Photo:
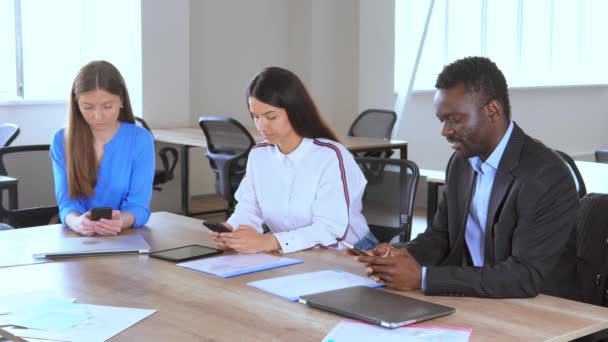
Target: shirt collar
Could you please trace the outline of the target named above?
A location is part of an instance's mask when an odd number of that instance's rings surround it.
[[[304,138],[295,150],[288,154],[283,154],[280,150],[278,145],[274,145],[275,153],[278,160],[283,164],[284,164],[288,161],[296,165],[302,160],[304,159],[310,149],[313,145],[313,140],[309,138]]]
[[[512,120],[509,125],[507,130],[499,143],[489,157],[484,161],[478,156],[476,156],[469,158],[469,162],[474,169],[479,173],[483,174],[491,169],[495,170],[497,169],[509,139],[512,133],[514,125],[514,123]]]

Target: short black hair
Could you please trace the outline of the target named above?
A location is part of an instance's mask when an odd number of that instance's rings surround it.
[[[447,89],[462,83],[466,93],[474,96],[477,100],[479,105],[482,106],[492,100],[498,101],[503,107],[504,114],[509,121],[511,117],[511,112],[506,79],[496,64],[486,57],[466,57],[455,61],[450,64],[446,65],[438,76],[435,86],[438,89]]]

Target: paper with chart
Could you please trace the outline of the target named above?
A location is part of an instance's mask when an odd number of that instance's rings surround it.
[[[179,266],[188,268],[226,278],[285,266],[301,263],[304,261],[261,253],[255,254],[237,254],[222,256],[200,259],[177,264]]]
[[[267,279],[248,283],[249,285],[292,301],[297,301],[300,296],[322,292],[356,286],[380,287],[384,284],[377,283],[371,279],[340,270],[335,269],[321,271],[304,273],[281,277]]]
[[[49,262],[52,260],[44,259],[39,259],[33,258],[33,249],[36,248],[36,244],[28,244],[28,240],[22,239],[4,238],[10,235],[11,232],[3,232],[3,235],[0,239],[0,267],[6,267],[42,263]]]
[[[376,341],[391,342],[414,341],[434,341],[467,342],[472,332],[472,328],[437,326],[422,324],[414,324],[394,329],[385,328],[380,326],[358,321],[350,320],[343,320],[338,323],[322,341],[325,342],[365,342]]]

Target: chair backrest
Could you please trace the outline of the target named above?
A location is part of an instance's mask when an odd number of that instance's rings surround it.
[[[54,190],[54,183],[49,152],[50,145],[26,145],[0,148],[0,175],[8,176],[18,179],[19,207],[12,210],[4,208],[0,200],[0,216],[14,227],[29,227],[49,224],[54,216],[58,213]]]
[[[164,147],[158,152],[160,159],[163,168],[159,170],[155,170],[155,175],[153,181],[153,188],[160,191],[162,189],[158,185],[166,183],[174,178],[174,170],[177,164],[178,160],[178,151],[173,147]],[[143,119],[139,117],[135,117],[136,125],[146,129],[147,130],[152,133],[151,129],[148,125]]]
[[[608,149],[599,149],[595,151],[595,161],[601,163],[608,163]]]
[[[234,200],[234,193],[244,175],[248,153],[255,144],[254,139],[245,127],[235,119],[227,117],[209,116],[204,116],[199,118],[199,124],[205,136],[207,144],[206,156],[210,159],[210,164],[217,176],[216,183],[216,190],[218,194],[230,202]]]
[[[0,147],[5,147],[10,145],[16,138],[20,133],[20,130],[18,126],[13,124],[6,123],[1,125],[0,126]]]
[[[578,300],[588,303],[597,305],[608,306],[608,259],[608,194],[596,194],[592,193],[581,199],[578,213],[577,232],[577,272],[576,276]]]
[[[569,168],[574,178],[579,198],[581,198],[587,194],[585,183],[580,172],[573,159],[567,154],[558,150],[554,151],[562,158]]]
[[[406,242],[410,240],[415,196],[419,178],[419,168],[414,162],[407,160],[369,157],[355,157],[355,160],[361,169],[368,182],[363,198],[363,211],[371,231],[380,242],[390,242],[395,236],[399,235],[399,242]]]
[[[134,123],[138,126],[142,127],[151,132],[151,128],[148,125],[143,119],[139,117],[135,117],[136,122]]]
[[[360,114],[353,122],[348,132],[348,136],[353,136],[375,138],[390,140],[393,128],[396,121],[396,114],[394,111],[378,109],[367,109]]]

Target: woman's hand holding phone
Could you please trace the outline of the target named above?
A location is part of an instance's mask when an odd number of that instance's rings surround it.
[[[118,235],[121,231],[124,225],[122,213],[118,210],[112,210],[111,215],[111,219],[104,218],[100,218],[98,221],[94,221],[95,232],[100,235],[113,236]]]
[[[82,235],[87,236],[91,236],[95,234],[95,229],[94,222],[90,220],[89,212],[81,215],[76,212],[72,212],[66,216],[65,220],[65,224],[70,228],[76,232]]]
[[[202,223],[209,229],[208,233],[210,238],[215,242],[216,248],[223,250],[228,250],[230,249],[227,245],[223,238],[220,236],[222,229],[216,225],[222,225],[228,232],[232,232],[233,228],[230,224],[226,223],[219,223],[206,221]]]

